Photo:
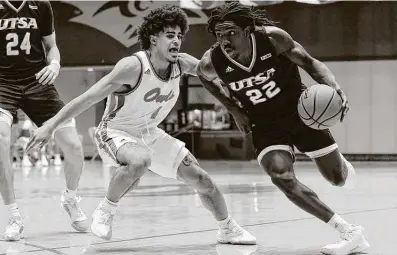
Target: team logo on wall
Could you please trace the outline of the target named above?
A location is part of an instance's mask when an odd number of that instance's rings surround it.
[[[181,3],[185,1],[120,1],[61,1],[77,8],[75,16],[69,19],[69,22],[79,23],[93,28],[102,32],[110,36],[128,48],[138,43],[138,35],[137,31],[138,27],[142,22],[144,17],[153,9],[163,6],[165,4],[169,4],[178,5],[185,10],[189,18],[189,25],[202,24],[206,24],[208,17],[207,5],[210,8],[215,6],[206,2],[205,6],[199,1],[186,1],[193,4],[185,7]],[[191,8],[195,6],[198,8]]]

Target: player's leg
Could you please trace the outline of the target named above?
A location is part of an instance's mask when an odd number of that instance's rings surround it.
[[[126,193],[134,188],[138,185],[140,179],[144,174],[150,164],[150,156],[146,148],[138,143],[138,140],[124,132],[104,128],[100,125],[95,133],[95,137],[99,153],[105,164],[115,167],[117,167],[111,178],[106,196],[100,203],[93,214],[93,221],[91,227],[92,232],[99,237],[108,240],[112,237],[112,224],[113,218],[117,210],[118,202]]]
[[[78,231],[84,232],[88,230],[88,219],[81,209],[79,205],[81,198],[77,197],[77,190],[82,171],[84,164],[84,158],[82,145],[75,127],[74,119],[61,124],[54,133],[55,139],[61,149],[64,153],[64,169],[66,184],[66,188],[61,196],[61,204],[70,217],[72,227]],[[31,86],[29,90],[25,92],[21,107],[24,111],[37,126],[41,126],[46,121],[54,116],[64,105],[57,92],[54,86],[50,85],[44,86],[38,83]]]
[[[4,239],[8,241],[15,241],[21,238],[24,227],[17,203],[16,204],[13,177],[14,179],[13,171],[10,160],[10,149],[11,127],[13,120],[13,116],[16,116],[16,112],[18,108],[18,104],[22,93],[21,92],[18,86],[10,84],[0,84],[0,191],[4,203],[8,209],[9,215],[9,223],[4,234]]]
[[[291,146],[287,145],[283,145],[273,145],[265,148],[258,157],[258,160],[263,168],[270,177],[272,182],[284,193],[289,200],[302,209],[325,222],[329,221],[334,213],[327,205],[325,205],[313,191],[298,180],[295,175],[293,166],[294,158]]]
[[[325,178],[334,185],[341,186],[346,183],[346,178],[351,180],[355,178],[355,174],[352,165],[345,160],[341,155],[333,138],[329,131],[330,130],[315,130],[303,125],[294,138],[295,145],[300,151],[304,152],[315,161],[320,171]],[[362,227],[353,225],[348,223],[337,214],[335,212],[324,220],[329,225],[337,230],[341,233],[341,241],[336,244],[327,245],[321,250],[325,254],[348,254],[356,252],[356,253],[365,251],[369,246],[368,242],[365,240]]]
[[[161,130],[157,129],[157,136],[159,137],[150,148],[155,152],[152,158],[152,164],[149,169],[158,174],[165,177],[181,180],[196,190],[203,204],[213,215],[220,227],[217,238],[219,242],[225,243],[242,244],[256,244],[256,239],[252,235],[240,227],[231,217],[228,212],[224,197],[208,173],[202,169],[193,155],[185,148],[184,143],[166,134]]]
[[[229,215],[226,203],[223,195],[215,183],[211,178],[207,172],[202,169],[194,156],[189,152],[183,159],[178,168],[177,175],[178,180],[181,180],[196,190],[205,208],[211,212],[217,221],[219,226],[219,230],[217,234],[217,240],[219,243],[242,244],[256,244],[256,238],[244,229]]]

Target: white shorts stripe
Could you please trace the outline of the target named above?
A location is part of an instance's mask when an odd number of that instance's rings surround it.
[[[309,157],[313,159],[314,158],[316,158],[324,156],[332,152],[338,148],[338,146],[336,143],[326,147],[315,151],[309,152],[304,153]]]
[[[272,145],[267,147],[260,152],[257,158],[259,164],[261,164],[261,162],[265,154],[271,151],[277,150],[281,150],[289,152],[294,159],[294,152],[292,147],[288,145]]]

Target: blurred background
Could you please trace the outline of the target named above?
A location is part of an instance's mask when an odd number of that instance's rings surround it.
[[[327,64],[348,96],[351,109],[343,125],[339,123],[331,129],[342,153],[352,160],[397,160],[397,90],[396,85],[397,71],[397,2],[385,1],[351,1],[347,2],[331,1],[257,1],[241,0],[243,4],[251,5],[267,10],[269,18],[278,22],[278,26],[284,29],[312,55]],[[173,1],[51,1],[54,12],[57,41],[61,54],[62,70],[56,82],[56,86],[63,100],[67,102],[84,92],[97,81],[109,72],[114,64],[123,57],[140,50],[137,35],[137,26],[149,11],[164,4],[174,4],[183,7],[189,16],[190,28],[180,51],[186,52],[198,58],[214,43],[214,38],[206,31],[206,23],[212,8],[226,1],[210,1],[182,0]],[[181,95],[176,106],[161,126],[165,130],[185,142],[187,147],[200,159],[225,159],[248,160],[255,158],[252,147],[250,136],[245,136],[238,131],[232,118],[221,104],[203,88],[196,77],[184,76],[181,81]],[[96,149],[92,139],[92,128],[98,124],[104,111],[105,100],[86,111],[77,118],[77,126],[84,144],[85,156],[89,158],[96,156]],[[303,81],[308,86],[316,83],[301,69]],[[306,160],[303,155],[298,154],[298,160]]]

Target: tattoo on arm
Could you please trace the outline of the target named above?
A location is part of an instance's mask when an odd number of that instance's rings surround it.
[[[183,160],[184,161],[182,161],[185,166],[190,166],[192,164],[193,160],[191,154],[187,154]]]

